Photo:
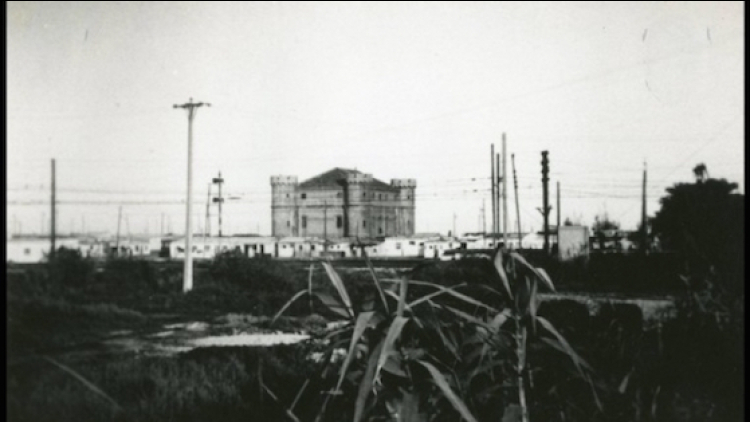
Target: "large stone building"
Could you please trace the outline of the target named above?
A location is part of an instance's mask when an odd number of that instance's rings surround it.
[[[360,171],[340,168],[336,168],[298,184],[296,176],[271,176],[272,194],[272,236],[289,236],[343,238],[351,237],[370,238],[390,236],[408,236],[414,234],[415,220],[415,195],[416,181],[412,179],[394,179],[388,184]]]

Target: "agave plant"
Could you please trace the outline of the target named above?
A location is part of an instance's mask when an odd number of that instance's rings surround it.
[[[546,344],[567,353],[585,377],[589,368],[549,322],[536,314],[539,303],[537,292],[540,285],[554,291],[554,286],[545,271],[530,265],[521,255],[497,250],[492,259],[497,275],[495,285],[484,285],[485,295],[478,299],[465,293],[466,283],[449,287],[406,278],[379,280],[366,254],[365,258],[379,296],[359,309],[354,309],[342,279],[329,261],[322,264],[338,296],[307,289],[296,294],[278,313],[277,318],[296,300],[307,295],[316,295],[327,308],[348,321],[344,326],[328,334],[328,348],[323,371],[337,374],[334,387],[324,398],[315,421],[323,421],[331,401],[340,400],[353,405],[352,418],[355,422],[366,420],[423,421],[461,418],[472,422],[478,420],[477,415],[502,415],[504,421],[515,420],[528,421],[527,388],[527,343],[530,336],[538,337]],[[342,363],[328,359],[340,347],[347,351]],[[410,287],[419,292],[415,295],[409,293]],[[511,388],[516,394],[508,394]]]

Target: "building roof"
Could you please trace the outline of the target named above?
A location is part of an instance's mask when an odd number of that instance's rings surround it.
[[[306,180],[299,184],[299,188],[333,187],[340,187],[339,181],[352,174],[364,174],[358,170],[339,168],[337,167],[328,171]],[[373,177],[369,185],[390,190],[396,189],[384,182]]]

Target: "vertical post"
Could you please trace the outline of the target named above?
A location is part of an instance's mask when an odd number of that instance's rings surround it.
[[[55,159],[51,159],[51,218],[50,243],[51,241],[50,250],[50,261],[55,258],[56,246],[56,172]]]
[[[507,240],[506,235],[508,228],[507,226],[508,222],[507,193],[507,165],[506,142],[506,137],[504,132],[502,135],[502,177],[503,185],[502,189],[503,217],[503,225],[502,223],[503,231],[503,243],[505,248],[507,248]]]
[[[193,103],[191,97],[189,102],[181,105],[174,105],[173,108],[185,108],[188,112],[188,158],[187,181],[186,219],[186,236],[184,269],[183,292],[191,291],[193,286],[192,267],[192,211],[192,159],[193,155],[192,146],[192,125],[197,108],[204,105],[211,106],[207,103]]]
[[[221,237],[223,236],[222,227],[222,204],[224,200],[222,194],[222,185],[224,181],[221,176],[221,172],[219,172],[218,177],[213,179],[213,183],[218,184],[218,197],[213,200],[218,203],[218,236]]]
[[[501,168],[500,153],[496,153],[495,156],[495,184],[496,182],[495,200],[497,205],[496,216],[495,215],[496,223],[496,227],[499,234],[501,229],[501,218],[502,214],[500,204],[500,200],[502,187],[501,184],[502,180],[501,173]]]
[[[164,213],[161,213],[161,218],[160,231],[160,235],[163,236],[164,234]]]
[[[561,224],[561,217],[560,196],[560,182],[558,181],[556,182],[557,190],[556,200],[557,207],[556,214],[557,218],[556,218],[558,230],[558,237],[559,235],[559,228]],[[558,243],[559,241],[559,236],[558,238]]]
[[[515,167],[514,154],[511,154],[511,158],[512,168],[514,183],[515,196],[516,210],[517,221],[518,239],[519,242],[518,247],[520,250],[522,247],[522,239],[521,220],[519,204],[517,179]]]
[[[548,151],[542,151],[542,173],[543,195],[543,203],[542,212],[544,219],[544,242],[543,246],[545,254],[550,254],[549,235],[549,223],[548,218],[549,214],[548,195],[548,179],[549,181],[548,172]]]
[[[453,218],[453,230],[452,234],[454,238],[455,237],[457,236],[456,231],[456,214],[454,211]]]
[[[645,254],[648,250],[648,238],[647,215],[646,193],[647,179],[647,165],[644,161],[643,181],[642,192],[642,202],[641,225],[641,249]]]
[[[327,240],[327,201],[324,200],[324,218],[323,216],[324,224],[324,252],[327,252],[327,245],[328,247]]]
[[[485,201],[483,197],[482,204],[481,213],[482,229],[482,233],[486,236],[486,218],[485,205]]]
[[[208,191],[207,195],[208,195],[206,204],[205,227],[204,238],[206,238],[211,235],[210,234],[210,213],[211,193],[211,189],[212,183],[208,183]]]
[[[491,186],[492,208],[492,232],[497,234],[497,225],[496,227],[497,219],[496,194],[496,188],[497,182],[495,175],[495,161],[494,144],[491,144],[491,154],[490,158],[491,170]]]

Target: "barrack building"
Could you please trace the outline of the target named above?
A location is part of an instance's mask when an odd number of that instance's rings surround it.
[[[410,236],[414,234],[415,220],[415,199],[416,179],[394,179],[388,184],[358,170],[335,168],[298,184],[297,176],[272,176],[270,181],[272,188],[272,235],[278,237],[293,236],[331,238],[370,238],[394,236]]]

